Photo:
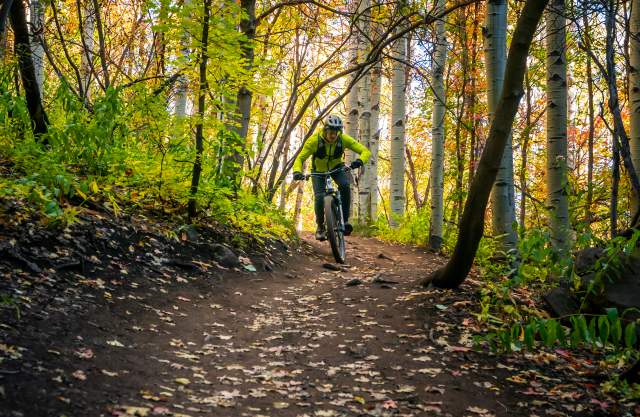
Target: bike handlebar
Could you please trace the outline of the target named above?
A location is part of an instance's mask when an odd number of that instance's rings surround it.
[[[339,167],[327,172],[319,173],[313,173],[305,174],[304,176],[304,180],[308,180],[310,178],[314,176],[318,176],[322,177],[331,175],[334,173],[341,171],[351,171],[351,167],[345,165],[340,167]]]

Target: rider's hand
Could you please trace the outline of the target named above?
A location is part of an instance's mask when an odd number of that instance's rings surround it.
[[[304,175],[300,172],[294,172],[293,175],[293,180],[300,181],[305,179]]]
[[[350,164],[350,168],[353,170],[355,170],[363,166],[364,165],[362,160],[360,159],[356,159]]]

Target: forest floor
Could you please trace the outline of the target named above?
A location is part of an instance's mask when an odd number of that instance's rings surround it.
[[[640,407],[608,397],[598,389],[604,377],[588,353],[553,349],[524,354],[497,355],[473,350],[472,336],[479,328],[475,319],[481,283],[471,277],[457,290],[423,289],[415,281],[447,261],[422,249],[385,243],[370,238],[348,237],[349,264],[335,268],[327,244],[315,242],[306,233],[297,249],[272,246],[268,252],[246,254],[243,268],[224,268],[207,258],[206,246],[181,251],[137,219],[119,223],[97,213],[81,216],[81,221],[58,235],[32,227],[16,228],[0,221],[0,293],[4,294],[0,314],[0,415],[13,417],[60,416],[306,416],[591,416],[640,415]]]

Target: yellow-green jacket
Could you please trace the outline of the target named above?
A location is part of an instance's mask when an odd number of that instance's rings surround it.
[[[358,142],[352,137],[344,133],[339,133],[338,139],[332,144],[325,141],[323,136],[323,132],[319,131],[311,136],[305,143],[301,151],[294,162],[293,168],[293,172],[302,172],[302,167],[304,162],[309,156],[313,156],[312,163],[312,172],[325,172],[331,170],[340,164],[344,162],[344,150],[349,149],[360,155],[359,158],[366,164],[372,153],[364,146]]]

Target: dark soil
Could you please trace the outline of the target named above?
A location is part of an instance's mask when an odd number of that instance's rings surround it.
[[[640,415],[639,406],[604,396],[598,388],[604,377],[596,362],[583,353],[555,350],[499,356],[473,351],[472,336],[479,328],[473,313],[478,311],[479,282],[469,278],[458,291],[419,288],[414,282],[444,263],[445,259],[417,248],[386,244],[373,239],[349,237],[349,265],[333,268],[322,265],[332,261],[327,244],[315,243],[308,234],[295,250],[274,241],[262,249],[232,250],[241,257],[239,268],[223,268],[212,258],[212,242],[195,244],[164,236],[161,227],[151,227],[144,218],[114,219],[102,214],[86,212],[81,222],[62,232],[44,230],[27,223],[0,221],[0,415],[5,416],[308,416],[545,416]]]

